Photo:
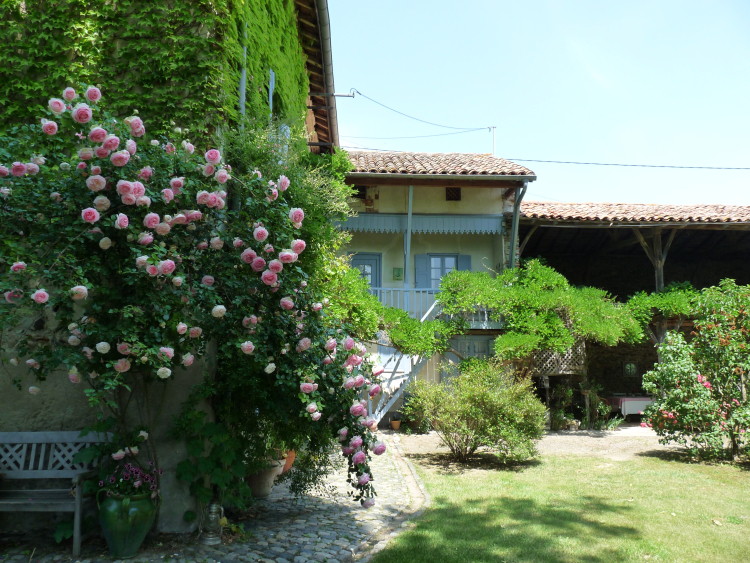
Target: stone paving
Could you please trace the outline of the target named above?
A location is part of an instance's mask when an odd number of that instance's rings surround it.
[[[202,546],[194,534],[167,545],[148,539],[136,558],[128,560],[137,563],[172,562],[178,563],[199,562],[243,562],[288,563],[365,561],[384,546],[408,524],[408,520],[421,512],[428,502],[428,498],[411,465],[404,458],[400,450],[397,436],[382,433],[388,448],[383,456],[375,456],[371,464],[378,494],[375,506],[365,510],[347,496],[346,469],[342,467],[327,478],[327,490],[295,499],[284,485],[277,485],[268,498],[257,502],[249,513],[251,517],[241,522],[247,533],[242,540],[215,546]],[[96,563],[112,561],[107,555],[102,543],[84,542],[80,559],[72,559],[69,542],[65,542],[66,549],[35,546],[29,540],[28,545],[16,545],[4,549],[0,542],[0,561],[18,563],[31,561],[40,563],[74,561]]]

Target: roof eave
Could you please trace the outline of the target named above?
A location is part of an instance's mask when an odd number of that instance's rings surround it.
[[[364,180],[393,180],[397,179],[406,181],[413,180],[443,180],[449,182],[532,182],[536,180],[536,175],[497,175],[475,174],[422,174],[400,173],[355,172],[350,172],[346,174],[347,180],[358,183]]]

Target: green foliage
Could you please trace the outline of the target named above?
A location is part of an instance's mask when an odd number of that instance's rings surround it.
[[[412,355],[430,356],[445,351],[448,347],[448,340],[452,334],[452,330],[448,324],[440,320],[420,321],[410,317],[405,310],[389,307],[383,307],[383,327],[388,334],[393,345],[405,354]]]
[[[290,0],[265,0],[259,3],[236,0],[206,0],[187,2],[124,0],[93,4],[79,0],[49,2],[42,0],[5,0],[0,5],[0,32],[8,40],[0,43],[0,59],[4,62],[0,75],[0,122],[5,124],[28,121],[37,117],[41,106],[46,104],[50,92],[57,92],[70,83],[106,81],[109,91],[118,93],[111,106],[115,112],[128,115],[137,107],[155,132],[166,133],[174,126],[174,121],[190,128],[194,138],[206,138],[218,124],[237,124],[239,117],[238,87],[243,59],[243,46],[247,46],[247,114],[259,118],[269,117],[268,90],[270,69],[275,71],[274,115],[300,123],[304,116],[308,85],[304,54],[300,44],[294,2]]]
[[[445,444],[450,448],[452,456],[459,461],[467,461],[480,447],[485,447],[504,462],[520,461],[534,456],[536,452],[534,442],[541,437],[544,425],[545,407],[535,395],[530,382],[526,379],[519,380],[505,367],[494,361],[472,359],[461,363],[458,377],[439,383],[418,380],[409,386],[410,404],[415,416],[428,420]]]
[[[667,323],[671,320],[682,322],[692,313],[694,306],[694,301],[698,293],[690,283],[673,283],[668,285],[661,291],[652,293],[642,292],[637,293],[628,300],[627,306],[638,323],[639,327],[640,339],[645,338],[647,334],[655,344],[663,342],[667,327]]]
[[[685,445],[695,453],[705,457],[736,458],[750,446],[746,432],[750,426],[750,402],[748,398],[748,374],[750,370],[750,312],[748,308],[750,286],[739,286],[732,280],[723,280],[720,285],[704,289],[694,298],[691,316],[695,317],[695,331],[691,340],[687,343],[681,334],[670,332],[660,347],[661,361],[643,377],[643,388],[654,396],[655,401],[646,412],[652,426],[665,442],[673,441]]]
[[[438,296],[444,313],[460,318],[480,308],[489,310],[491,319],[502,322],[505,330],[495,341],[495,354],[502,360],[524,361],[537,350],[564,351],[572,347],[577,337],[610,345],[634,338],[636,324],[628,310],[614,302],[603,290],[588,287],[580,288],[572,287],[562,275],[535,259],[518,268],[505,271],[494,279],[484,272],[452,272],[443,278]]]

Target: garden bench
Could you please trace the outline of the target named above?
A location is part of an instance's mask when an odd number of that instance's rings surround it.
[[[78,557],[80,553],[81,537],[81,519],[83,503],[82,476],[91,470],[91,463],[76,463],[73,458],[79,451],[96,443],[106,442],[108,437],[92,433],[82,437],[79,431],[51,431],[47,432],[0,432],[0,512],[74,512],[73,541],[73,556]],[[71,479],[70,486],[57,488],[9,488],[9,481],[34,480],[40,479]]]

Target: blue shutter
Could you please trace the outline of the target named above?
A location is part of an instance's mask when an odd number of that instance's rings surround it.
[[[462,271],[471,271],[471,255],[459,255],[457,263],[457,270]]]
[[[425,254],[419,254],[414,256],[415,272],[415,288],[430,288],[430,263],[429,256]]]

